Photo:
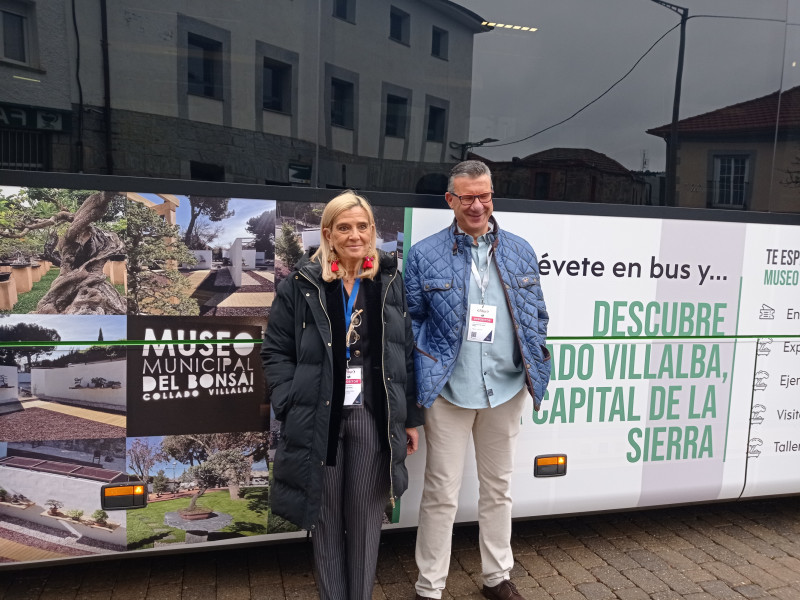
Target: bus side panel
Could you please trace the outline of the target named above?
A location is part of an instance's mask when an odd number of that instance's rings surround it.
[[[738,498],[747,483],[750,494],[753,474],[752,458],[747,462],[753,410],[754,370],[759,339],[744,337],[765,331],[755,300],[763,286],[763,258],[775,237],[796,235],[796,227],[734,223],[535,214],[496,214],[500,226],[527,239],[539,256],[543,292],[548,305],[552,377],[539,413],[528,404],[523,414],[513,482],[514,516],[525,517],[620,509]],[[756,495],[800,492],[795,459],[789,452],[775,452],[758,466],[770,466]],[[469,521],[477,519],[477,484],[472,447],[469,448],[457,520]],[[409,459],[412,487],[403,499],[402,525],[415,523],[425,457],[423,452]],[[414,209],[412,244],[448,225],[453,215],[446,211]],[[564,477],[533,478],[533,463],[537,454],[567,454],[567,473]],[[772,331],[786,335],[798,329],[788,318],[772,323]],[[787,440],[776,417],[762,429]],[[785,423],[792,424],[791,406],[775,407]],[[786,305],[793,289],[781,300]]]
[[[752,274],[751,285],[744,287],[742,293],[742,333],[758,336],[751,352],[755,360],[752,382],[748,387],[752,402],[747,450],[746,484],[743,495],[747,497],[777,494],[796,493],[800,486],[800,373],[800,240],[795,227],[751,224],[748,230],[745,270]]]

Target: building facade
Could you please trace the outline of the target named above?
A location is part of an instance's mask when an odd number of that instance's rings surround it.
[[[489,29],[476,14],[446,0],[346,1],[194,2],[138,2],[77,0],[73,3],[4,1],[4,18],[21,42],[0,65],[15,83],[0,95],[0,134],[4,139],[2,166],[7,168],[342,188],[377,188],[393,191],[414,191],[425,174],[448,171],[448,143],[468,139],[474,35]]]
[[[773,93],[678,121],[679,138],[676,195],[678,207],[708,208],[800,213],[800,85],[788,90]],[[649,130],[650,134],[663,137],[669,145],[670,127],[665,125]]]

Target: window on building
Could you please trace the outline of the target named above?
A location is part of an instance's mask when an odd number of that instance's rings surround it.
[[[403,11],[393,6],[390,9],[390,31],[389,35],[390,39],[397,41],[406,45],[410,45],[410,15],[404,11]]]
[[[730,207],[744,207],[746,199],[749,180],[749,156],[733,155],[731,156],[714,156],[714,172],[712,184],[713,204],[717,206]]]
[[[536,172],[534,175],[534,186],[533,195],[534,199],[549,199],[550,190],[551,174],[548,172]]]
[[[333,0],[333,16],[340,19],[355,23],[355,0]]]
[[[2,58],[22,63],[30,63],[28,44],[28,21],[26,14],[25,6],[20,4],[3,2],[0,6],[3,10],[0,10],[0,38],[2,50]]]
[[[48,170],[49,142],[49,136],[41,132],[18,130],[0,129],[0,168],[7,169],[35,171]]]
[[[291,100],[292,69],[291,65],[270,59],[265,58],[263,69],[263,108],[288,114],[292,112]]]
[[[331,78],[331,125],[352,129],[354,124],[354,84],[350,82],[336,78]]]
[[[448,47],[449,35],[447,31],[434,26],[432,30],[432,41],[431,52],[432,56],[447,60],[448,58]]]
[[[429,106],[428,113],[428,123],[426,135],[426,141],[433,142],[443,143],[444,141],[447,118],[447,113],[446,109],[434,106]]]
[[[189,32],[188,37],[188,90],[190,94],[219,99],[222,99],[222,42],[203,37]]]
[[[405,138],[407,116],[408,112],[408,102],[407,98],[396,95],[388,94],[387,98],[385,126],[385,136]]]

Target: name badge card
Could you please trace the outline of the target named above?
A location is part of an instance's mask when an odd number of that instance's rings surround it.
[[[344,401],[344,407],[354,407],[363,405],[362,388],[362,367],[346,368],[345,394]]]
[[[496,325],[496,315],[497,307],[492,305],[471,304],[470,309],[467,336],[468,341],[487,343],[493,343]]]

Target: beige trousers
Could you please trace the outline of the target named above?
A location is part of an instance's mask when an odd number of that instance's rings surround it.
[[[426,412],[425,426],[427,457],[423,492],[421,502],[415,554],[419,575],[415,588],[420,596],[440,598],[444,589],[450,562],[452,529],[457,509],[469,436],[473,436],[479,484],[479,542],[484,585],[493,586],[508,578],[513,562],[511,547],[511,502],[510,487],[516,442],[520,429],[520,419],[525,402],[529,395],[525,387],[510,400],[494,408],[468,409],[455,406],[440,396]]]

